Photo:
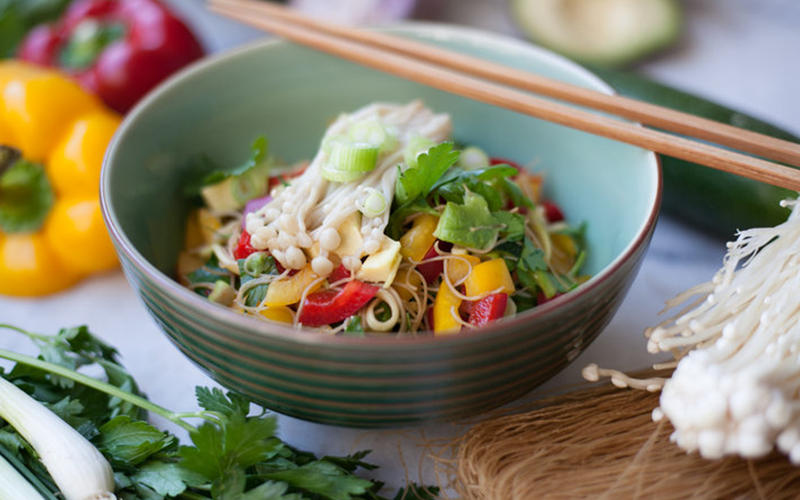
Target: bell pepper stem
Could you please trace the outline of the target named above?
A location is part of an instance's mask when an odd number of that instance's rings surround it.
[[[21,151],[15,148],[8,146],[0,145],[0,176],[18,161],[21,157]]]

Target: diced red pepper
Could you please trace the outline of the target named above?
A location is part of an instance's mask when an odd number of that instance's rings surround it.
[[[110,107],[123,114],[143,96],[172,73],[205,55],[203,48],[189,28],[159,0],[75,0],[70,4],[61,20],[53,25],[41,25],[31,30],[21,44],[18,55],[21,59],[41,65],[56,67],[72,76],[88,90],[96,94]]]
[[[233,251],[233,255],[237,260],[242,259],[246,259],[250,255],[258,251],[251,244],[251,235],[245,230],[243,230],[238,241],[237,245]]]
[[[468,322],[472,325],[477,327],[484,326],[492,321],[496,320],[503,317],[507,306],[508,296],[506,293],[496,293],[487,296],[473,304],[471,313]]]
[[[559,207],[559,206],[552,202],[546,201],[542,201],[541,204],[544,208],[545,216],[548,222],[553,223],[561,221],[565,219],[565,217]]]
[[[356,280],[351,280],[340,290],[327,290],[313,293],[307,296],[303,303],[298,322],[306,326],[317,327],[340,322],[354,314],[376,296],[379,287]]]
[[[335,268],[328,277],[328,282],[333,283],[347,279],[351,277],[351,272],[345,268],[343,264],[341,264]]]
[[[419,271],[428,284],[432,284],[438,277],[442,275],[444,267],[444,260],[439,259],[434,261],[421,263],[416,266],[416,270]],[[428,250],[423,258],[423,261],[436,257],[439,255],[436,249],[437,242],[435,242]],[[452,243],[437,240],[440,250],[445,252],[450,250],[452,247]]]

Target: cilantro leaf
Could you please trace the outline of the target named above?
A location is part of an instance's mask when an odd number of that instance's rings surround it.
[[[136,483],[138,487],[144,486],[150,488],[154,493],[163,497],[176,497],[186,490],[187,486],[197,482],[197,478],[192,478],[184,468],[173,462],[165,462],[156,460],[152,460],[145,463],[139,467],[135,473],[130,476],[131,480]]]
[[[240,259],[237,261],[240,272],[240,284],[243,285],[265,274],[277,274],[277,267],[274,257],[264,252],[260,252],[247,259]],[[243,295],[246,306],[254,307],[259,305],[265,299],[269,283],[264,283],[251,288],[245,291]]]
[[[459,151],[453,149],[453,142],[444,142],[431,148],[417,157],[417,165],[400,172],[396,186],[395,200],[399,206],[421,197],[425,198],[440,178],[459,158]]]
[[[101,434],[100,443],[106,453],[119,463],[133,465],[141,463],[155,453],[162,451],[176,444],[175,438],[163,432],[149,424],[140,420],[133,421],[129,416],[124,415],[115,418],[103,425],[100,429]]]
[[[203,182],[204,185],[210,185],[218,183],[228,178],[242,175],[254,168],[266,159],[268,154],[268,142],[265,136],[258,136],[251,147],[251,155],[244,163],[234,169],[226,170],[220,170],[213,172],[206,176]]]
[[[242,413],[236,412],[226,417],[218,424],[207,422],[202,423],[190,437],[195,447],[183,446],[178,451],[182,459],[181,464],[188,469],[202,475],[212,482],[217,481],[229,474],[233,474],[238,470],[243,470],[275,455],[283,445],[278,439],[273,437],[276,427],[275,418],[246,418]]]
[[[271,479],[285,482],[295,487],[318,495],[323,498],[331,500],[352,500],[355,496],[365,494],[372,486],[372,482],[349,474],[344,470],[335,464],[324,460],[319,460],[293,469],[270,473],[266,476]]]
[[[207,411],[219,413],[228,416],[237,414],[248,415],[250,408],[250,402],[240,395],[236,393],[232,392],[223,393],[222,389],[214,388],[197,387],[195,391],[196,396],[199,406]]]
[[[488,250],[494,243],[503,225],[490,211],[486,199],[467,190],[463,204],[448,202],[443,211],[434,235],[441,240],[466,247],[482,250]]]
[[[500,231],[508,240],[513,241],[522,240],[524,236],[525,222],[524,216],[518,213],[515,213],[503,211],[497,211],[492,213],[496,220],[503,226]]]

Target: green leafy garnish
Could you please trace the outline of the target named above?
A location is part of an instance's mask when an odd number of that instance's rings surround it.
[[[240,272],[240,286],[265,274],[277,274],[277,268],[274,257],[264,252],[258,252],[253,254],[246,259],[241,259],[237,261]],[[269,285],[266,283],[255,286],[246,290],[243,295],[246,306],[255,307],[259,305],[265,298]]]
[[[425,153],[420,154],[417,158],[417,165],[400,172],[396,186],[395,201],[400,206],[419,198],[425,198],[443,174],[458,160],[459,152],[453,149],[453,143],[445,142],[432,147]]]
[[[274,416],[263,411],[252,412],[252,403],[242,395],[217,388],[196,388],[196,396],[200,410],[189,413],[176,413],[151,402],[139,394],[132,378],[126,384],[110,383],[112,378],[118,382],[125,371],[115,360],[116,350],[91,335],[86,327],[61,330],[57,336],[38,335],[15,327],[0,326],[26,335],[37,343],[44,353],[38,359],[0,348],[0,358],[17,362],[9,373],[0,373],[47,405],[92,439],[114,468],[117,498],[128,500],[163,500],[172,499],[213,500],[389,500],[379,494],[382,484],[359,476],[359,469],[372,470],[376,467],[364,461],[368,450],[341,457],[318,457],[311,453],[294,449],[275,435],[277,423]],[[60,498],[47,472],[31,448],[11,427],[0,421],[0,454],[12,463],[47,500]],[[176,437],[147,423],[145,411],[170,421],[188,432],[191,443],[179,446]],[[393,498],[411,500],[433,500],[438,490],[411,485]],[[104,367],[109,383],[78,372],[76,368],[94,363]],[[192,425],[187,419],[201,419],[200,425]],[[129,408],[133,410],[122,414],[119,408]],[[44,360],[45,354],[58,363]]]
[[[22,160],[18,160],[4,172],[0,176],[0,230],[9,233],[34,231],[39,229],[43,223],[54,201],[54,193],[42,166]]]
[[[228,178],[232,177],[241,176],[257,166],[267,158],[269,147],[268,142],[265,136],[259,136],[254,142],[251,147],[251,155],[244,163],[232,169],[226,170],[219,170],[211,173],[206,176],[203,183],[205,185],[212,185],[223,181]]]
[[[438,239],[468,248],[488,251],[502,234],[507,235],[510,240],[520,240],[524,234],[524,217],[520,214],[502,211],[491,211],[486,198],[466,189],[463,198],[463,204],[450,201],[445,206],[434,234]]]

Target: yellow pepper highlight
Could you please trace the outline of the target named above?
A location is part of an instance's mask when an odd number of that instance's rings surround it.
[[[422,214],[414,219],[411,228],[400,238],[401,248],[401,255],[407,259],[416,262],[422,261],[427,252],[437,239],[433,234],[438,224],[439,217],[429,214]]]
[[[475,266],[465,282],[466,295],[471,297],[493,292],[501,292],[511,295],[515,290],[514,283],[512,277],[504,260],[500,258],[496,258],[479,264]]]
[[[56,71],[37,67],[13,60],[0,61],[0,145],[19,149],[25,161],[44,164],[44,170],[55,196],[55,200],[41,228],[26,232],[0,233],[0,294],[20,296],[39,296],[63,290],[90,274],[111,269],[119,264],[102,218],[99,201],[99,177],[105,151],[120,121],[120,117],[105,107],[99,99],[85,92],[74,82]]]
[[[271,283],[267,290],[264,302],[267,307],[274,307],[285,306],[297,303],[301,300],[304,292],[312,283],[320,277],[312,271],[310,264],[294,275]],[[309,294],[320,288],[322,284],[322,279],[317,284],[308,291]]]
[[[448,285],[443,283],[437,293],[434,301],[433,310],[433,329],[436,336],[443,335],[456,334],[460,332],[462,326],[457,317],[462,299],[453,293]]]

